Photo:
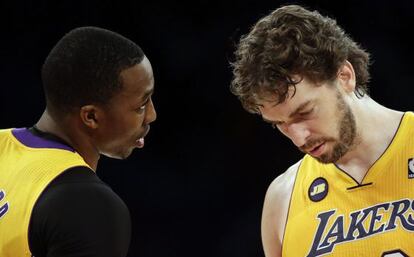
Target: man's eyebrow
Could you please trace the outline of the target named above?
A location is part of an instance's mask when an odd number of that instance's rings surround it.
[[[294,110],[289,116],[289,118],[291,118],[295,116],[300,112],[307,108],[312,102],[312,100],[309,100],[303,103]],[[271,124],[279,123],[281,121],[275,121],[269,120],[265,118],[262,116],[263,121],[264,121]]]
[[[149,96],[153,94],[154,90],[154,88],[151,88],[153,89],[147,91],[147,92],[144,93],[140,99],[140,101],[146,100]]]
[[[302,111],[312,103],[312,100],[309,100],[303,103],[294,110],[289,116],[291,118],[295,116],[300,112]]]

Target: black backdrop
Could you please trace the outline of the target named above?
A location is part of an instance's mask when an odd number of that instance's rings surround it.
[[[44,108],[40,77],[40,69],[46,55],[63,34],[75,27],[87,25],[100,26],[120,33],[138,43],[152,62],[156,84],[154,99],[159,118],[153,125],[143,150],[136,150],[128,160],[122,161],[101,158],[97,174],[120,195],[131,209],[133,232],[129,256],[229,257],[263,256],[260,239],[260,217],[264,195],[268,185],[277,175],[299,159],[301,155],[288,140],[284,139],[256,116],[249,114],[242,109],[238,101],[228,90],[231,77],[230,64],[235,42],[260,18],[287,1],[214,1],[198,0],[187,4],[177,1],[127,1],[101,0],[77,2],[49,1],[1,1],[0,84],[0,128],[30,126],[37,121]],[[373,57],[371,89],[372,97],[388,107],[405,111],[412,110],[412,63],[413,57],[411,37],[414,23],[412,17],[414,6],[407,1],[301,1],[296,1],[337,19],[339,24],[357,41],[370,51]]]

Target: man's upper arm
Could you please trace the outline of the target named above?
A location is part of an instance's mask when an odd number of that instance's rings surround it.
[[[119,257],[126,256],[130,240],[130,218],[128,209],[121,199],[106,185],[101,181],[94,174],[84,170],[75,170],[70,172],[67,171],[51,185],[39,199],[33,211],[29,234],[29,239],[32,252],[35,256],[60,257],[73,257],[77,256],[94,257]]]
[[[264,203],[261,227],[262,241],[266,257],[278,257],[282,256],[282,245],[283,237],[291,195],[297,171],[300,162],[299,162],[292,166],[284,173],[278,177],[272,182],[267,191]]]

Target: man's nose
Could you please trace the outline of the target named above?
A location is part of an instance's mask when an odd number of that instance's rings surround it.
[[[148,108],[146,114],[145,120],[146,124],[148,124],[156,120],[157,116],[156,112],[152,99],[150,99]]]
[[[310,132],[306,125],[302,123],[292,123],[290,124],[286,124],[285,130],[284,133],[287,137],[291,139],[291,140],[297,147],[301,147],[305,144],[307,140],[310,135]]]

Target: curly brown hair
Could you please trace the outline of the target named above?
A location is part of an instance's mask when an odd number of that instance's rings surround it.
[[[237,95],[246,110],[253,113],[258,113],[258,101],[269,95],[275,96],[277,102],[283,102],[287,97],[289,87],[294,86],[300,82],[292,78],[293,74],[317,83],[334,80],[341,65],[347,60],[353,65],[356,76],[356,88],[355,93],[359,98],[368,92],[367,84],[370,77],[368,69],[369,61],[369,54],[348,36],[337,24],[335,20],[322,16],[318,11],[310,11],[298,5],[289,5],[277,9],[257,22],[247,35],[242,36],[235,52],[235,60],[232,64],[234,77],[230,87],[233,94]]]

